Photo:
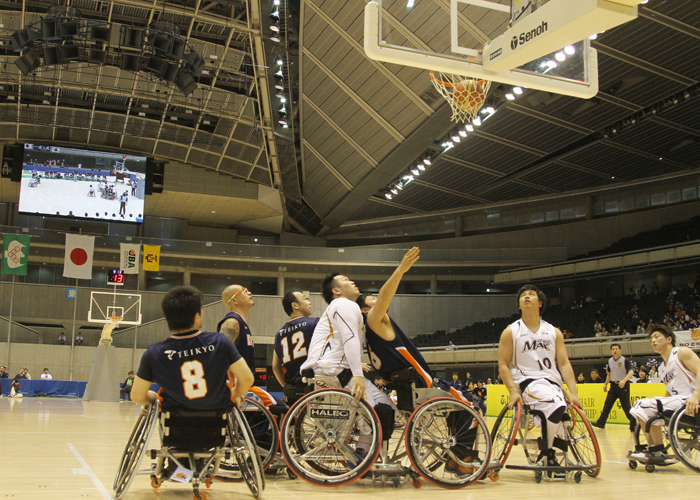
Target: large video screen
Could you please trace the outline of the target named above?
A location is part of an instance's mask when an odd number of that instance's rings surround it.
[[[26,213],[138,223],[143,222],[147,157],[33,144],[24,144],[24,151],[19,206],[19,211]]]

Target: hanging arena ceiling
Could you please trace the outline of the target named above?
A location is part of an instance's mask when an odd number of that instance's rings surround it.
[[[15,66],[10,34],[43,16],[54,2],[0,0],[0,141],[7,143],[30,141],[147,155],[167,164],[178,163],[280,191],[286,230],[316,236],[327,236],[375,224],[453,216],[478,209],[658,181],[696,175],[700,156],[700,6],[696,0],[652,0],[640,6],[638,19],[599,35],[591,45],[599,51],[600,92],[588,100],[529,90],[513,102],[505,99],[506,87],[494,82],[488,99],[498,112],[455,148],[443,153],[440,140],[454,127],[447,104],[433,89],[427,71],[372,61],[362,51],[365,0],[282,0],[283,42],[272,42],[269,29],[272,0],[231,1],[181,0],[164,2],[71,0],[84,18],[143,28],[159,20],[174,23],[207,64],[196,89],[189,97],[144,75],[113,67],[78,63],[41,69],[25,77]],[[404,2],[387,2],[390,27],[412,45],[444,52],[449,46],[449,0],[417,0],[412,10]],[[382,191],[427,150],[436,155],[431,167],[390,201]],[[477,43],[501,33],[508,19],[462,16],[461,22]],[[230,226],[240,221],[228,217],[224,206],[210,217],[201,218],[202,203],[187,203],[186,196],[177,216],[203,224]],[[274,74],[278,57],[282,57],[289,128],[279,126]]]

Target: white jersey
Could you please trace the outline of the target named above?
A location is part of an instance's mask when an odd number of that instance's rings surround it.
[[[696,385],[696,378],[695,374],[686,368],[678,358],[679,347],[674,347],[670,355],[667,363],[662,363],[659,369],[659,374],[662,381],[664,383],[669,394],[673,396],[679,396],[685,399],[691,396],[695,389]]]
[[[547,379],[560,385],[562,384],[562,379],[556,364],[556,330],[552,325],[541,319],[538,330],[534,332],[527,327],[521,318],[510,325],[513,343],[513,353],[511,361],[511,371],[514,382],[518,384],[529,379]]]
[[[316,374],[330,376],[337,375],[345,369],[351,369],[353,376],[363,376],[361,361],[365,336],[363,316],[359,307],[356,303],[346,298],[341,297],[333,300],[320,317],[313,334],[309,347],[307,360],[301,365],[301,371],[312,368]]]

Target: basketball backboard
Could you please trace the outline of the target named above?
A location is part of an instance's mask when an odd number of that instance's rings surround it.
[[[105,292],[91,291],[90,307],[88,311],[88,322],[103,324],[111,323],[114,318],[119,318],[118,325],[140,325],[142,320],[141,307],[141,295],[127,293]]]
[[[597,52],[590,47],[588,37],[637,18],[637,5],[645,0],[451,0],[448,9],[443,5],[447,2],[409,2],[415,11],[408,14],[406,0],[372,0],[366,5],[364,45],[367,56],[372,59],[418,68],[456,74],[475,79],[492,81],[583,98],[593,97],[598,91]],[[449,47],[439,47],[435,31],[449,30]],[[413,31],[403,21],[410,23],[412,16],[426,20]]]

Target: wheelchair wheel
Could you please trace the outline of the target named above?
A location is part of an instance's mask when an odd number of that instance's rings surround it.
[[[238,464],[238,468],[249,489],[255,498],[260,498],[265,487],[265,480],[260,459],[255,442],[252,438],[253,434],[243,413],[238,406],[234,406],[232,410],[229,414],[229,423],[228,427],[229,439]]]
[[[146,414],[141,413],[135,425],[120,461],[120,465],[115,478],[113,486],[113,490],[118,500],[127,491],[140,464],[158,420],[159,404],[157,400],[151,403]]]
[[[455,489],[467,486],[475,482],[484,475],[489,464],[491,453],[491,440],[485,423],[477,411],[465,403],[452,398],[445,397],[429,400],[417,408],[407,422],[406,443],[406,450],[413,467],[428,481],[438,486]]]
[[[695,472],[700,472],[700,415],[690,416],[685,414],[685,408],[681,408],[674,413],[669,425],[669,432],[671,444],[674,452],[677,457],[682,463]]]
[[[576,406],[570,405],[568,409],[571,419],[570,426],[566,424],[566,429],[567,439],[569,443],[570,451],[578,465],[595,465],[596,467],[585,471],[588,476],[595,478],[600,474],[602,462],[600,448],[595,434],[588,420],[582,410]]]
[[[295,403],[284,418],[281,431],[281,450],[289,469],[295,474],[310,483],[328,486],[337,486],[349,483],[361,477],[372,467],[379,453],[382,436],[381,427],[374,409],[363,399],[358,405],[349,391],[342,389],[323,389],[307,394]],[[360,444],[364,439],[370,439],[368,446]]]
[[[241,410],[251,430],[254,441],[256,444],[263,470],[267,470],[273,461],[279,449],[279,429],[275,419],[269,410],[257,401],[251,398],[246,398],[242,404]],[[236,460],[221,462],[221,469],[229,471],[238,471],[238,465]]]
[[[509,455],[516,440],[522,412],[522,404],[518,401],[512,409],[506,405],[499,414],[495,422],[491,432],[492,451],[491,456],[492,460],[504,465]]]

